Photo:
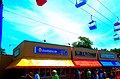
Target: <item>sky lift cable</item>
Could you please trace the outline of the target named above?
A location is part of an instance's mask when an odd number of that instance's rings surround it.
[[[113,16],[117,17],[113,12],[104,5],[101,1],[97,0],[100,4],[104,6]]]
[[[95,18],[102,22],[103,23],[109,26],[112,26],[103,21],[98,18],[87,11],[85,9],[81,8],[80,9],[91,15]],[[69,0],[68,0],[70,3],[75,4],[73,1]]]
[[[106,17],[95,9],[88,4],[85,5],[87,5],[98,13],[110,22],[113,23],[113,22]]]
[[[104,22],[95,16],[94,16],[90,13],[82,8],[79,9],[81,9],[87,13],[91,15],[95,18],[107,25],[110,26],[112,25],[110,25],[105,22]],[[70,0],[68,0],[69,2],[75,5],[75,3]],[[111,22],[112,23],[108,18],[104,17],[105,18]],[[113,38],[115,39],[113,40],[119,40],[117,39]]]
[[[95,9],[88,4],[86,3],[89,7],[96,11],[96,12],[102,16],[110,22],[113,23],[113,22],[106,17]],[[70,0],[67,0],[70,2],[75,5],[75,3]],[[91,15],[90,12],[89,14]]]
[[[65,30],[52,25],[39,21],[36,20],[25,16],[20,14],[18,14],[14,12],[12,12],[8,10],[4,9],[4,10],[13,14],[19,15],[20,16],[34,21],[37,22],[50,26],[58,29],[63,31],[68,32],[75,35],[80,35],[66,30]],[[96,17],[94,16],[92,16],[94,17],[105,24],[106,24],[109,25]],[[83,10],[87,13],[91,15],[90,13],[85,10],[81,8]],[[74,3],[73,2],[69,0],[73,5]]]
[[[118,20],[118,21],[113,24],[115,25],[113,26],[119,26],[120,25],[119,21],[118,23],[119,19],[118,16],[117,16],[109,9],[101,2],[98,0],[97,0],[100,4],[106,8],[115,18],[116,16]],[[116,32],[120,30],[120,28],[117,28],[117,29],[114,27],[114,29],[115,35],[113,36],[115,41],[118,40],[120,40],[120,37],[116,35],[118,35]],[[116,36],[118,37],[115,37]]]
[[[45,25],[58,29],[72,34],[78,36],[80,34],[73,33],[73,32],[62,29],[50,24],[36,20],[23,15],[19,14],[16,13],[8,10],[4,9],[4,11],[17,15],[31,20]]]

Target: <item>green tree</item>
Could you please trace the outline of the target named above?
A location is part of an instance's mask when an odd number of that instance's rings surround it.
[[[80,37],[82,36],[78,37],[79,41],[75,42],[72,43],[72,46],[75,47],[79,47],[88,48],[92,48],[93,43],[90,39],[89,41],[89,38],[85,37]]]
[[[119,54],[120,54],[120,48],[116,49],[118,48],[113,48],[115,49],[110,49],[111,52],[115,52]]]
[[[100,49],[103,51],[109,51],[106,49]]]

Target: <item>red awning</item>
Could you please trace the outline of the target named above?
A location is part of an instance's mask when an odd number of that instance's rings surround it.
[[[81,67],[79,68],[83,67],[81,68],[91,67],[89,68],[93,67],[91,68],[98,67],[102,67],[102,65],[98,62],[100,61],[94,60],[73,60],[73,62],[76,68],[77,67]]]

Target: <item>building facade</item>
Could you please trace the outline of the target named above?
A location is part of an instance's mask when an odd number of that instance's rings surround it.
[[[79,69],[81,73],[81,79],[85,76],[88,70],[91,70],[92,73],[94,73],[94,71],[101,69],[107,69],[109,70],[113,68],[118,67],[120,66],[119,62],[117,61],[117,57],[116,53],[94,50],[86,48],[78,48],[67,46],[52,44],[37,42],[24,40],[24,41],[17,46],[13,51],[13,56],[12,56],[5,58],[2,57],[1,61],[8,61],[0,64],[1,68],[6,71],[4,79],[24,79],[26,74],[29,72],[33,72],[33,75],[36,71],[40,71],[40,73],[41,79],[51,79],[52,75],[51,73],[53,69],[57,70],[57,73],[61,79],[76,79],[76,71]],[[83,75],[83,70],[86,73],[84,74]],[[3,65],[4,68],[2,68]],[[87,79],[87,78],[88,77],[84,78]],[[2,78],[1,76],[0,78]]]

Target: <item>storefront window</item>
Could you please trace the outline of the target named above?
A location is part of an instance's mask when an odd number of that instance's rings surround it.
[[[57,69],[57,74],[60,75],[60,69]]]
[[[39,71],[39,68],[35,68],[34,71],[35,72]]]
[[[41,77],[44,77],[45,75],[45,69],[43,67],[41,70],[40,68],[40,73]]]
[[[46,70],[46,76],[50,76],[50,69],[48,67]]]
[[[75,56],[83,56],[83,52],[79,51],[75,51]]]
[[[69,74],[70,72],[68,67],[66,70],[66,74]]]
[[[33,69],[29,69],[26,71],[30,72],[33,72]]]
[[[75,74],[75,69],[73,67],[71,70],[72,75],[73,74]]]
[[[65,69],[61,69],[61,75],[65,75],[65,71],[66,73]]]

